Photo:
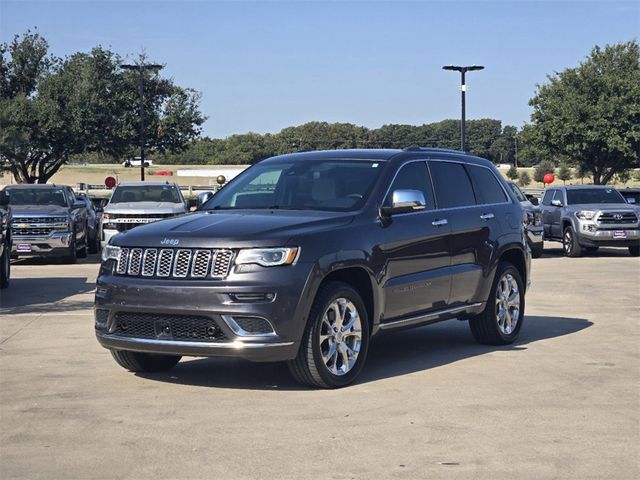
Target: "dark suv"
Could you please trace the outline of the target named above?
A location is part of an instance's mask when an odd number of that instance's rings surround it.
[[[246,170],[191,214],[146,225],[114,236],[104,251],[96,292],[95,327],[97,338],[121,366],[133,371],[160,371],[172,368],[182,356],[234,356],[256,361],[287,361],[294,378],[307,385],[328,388],[351,384],[363,367],[371,337],[379,333],[454,318],[469,320],[472,334],[481,343],[504,345],[514,341],[522,328],[530,259],[523,226],[523,211],[514,194],[489,161],[448,150],[413,148],[402,150],[355,150],[299,153],[266,159]]]

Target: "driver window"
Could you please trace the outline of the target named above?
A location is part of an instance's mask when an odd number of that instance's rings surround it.
[[[390,207],[392,203],[392,196],[394,191],[399,190],[417,190],[423,193],[426,203],[426,209],[431,210],[435,208],[434,199],[430,178],[427,169],[426,162],[422,161],[417,161],[408,163],[402,166],[398,172],[385,199],[383,205]]]

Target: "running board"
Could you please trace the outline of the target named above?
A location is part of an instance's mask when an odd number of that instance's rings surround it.
[[[483,303],[479,302],[473,304],[469,304],[457,307],[441,310],[421,315],[379,324],[379,328],[382,330],[397,328],[414,324],[419,324],[434,321],[439,319],[439,317],[453,315],[474,308],[480,307]]]

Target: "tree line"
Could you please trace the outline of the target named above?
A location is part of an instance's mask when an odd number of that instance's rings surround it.
[[[40,34],[29,31],[0,46],[0,170],[8,170],[21,183],[46,183],[66,162],[118,162],[136,154],[139,147],[139,73],[121,69],[122,58],[118,54],[99,46],[88,52],[78,52],[66,58],[53,57],[48,51],[48,43]],[[468,151],[495,162],[526,166],[538,165],[540,170],[560,167],[593,179],[594,183],[606,183],[629,174],[631,169],[640,167],[640,51],[637,41],[594,48],[580,65],[550,75],[546,83],[539,85],[529,103],[532,108],[531,122],[520,129],[495,119],[471,120],[467,122]],[[391,124],[372,129],[347,123],[312,122],[286,128],[275,134],[244,133],[221,139],[201,137],[201,127],[206,118],[200,111],[200,93],[177,85],[170,79],[146,71],[144,80],[145,146],[157,163],[178,164],[251,164],[270,156],[301,151],[348,148],[402,148],[415,145],[457,149],[460,144],[460,120],[448,120],[420,125]]]

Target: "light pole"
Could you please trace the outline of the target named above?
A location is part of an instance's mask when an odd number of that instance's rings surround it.
[[[465,96],[466,90],[465,75],[467,71],[473,71],[480,70],[484,69],[484,66],[473,65],[469,66],[461,66],[449,65],[441,67],[445,70],[458,71],[461,73],[461,150],[466,152],[465,133],[465,123],[466,119],[465,108]]]
[[[139,87],[140,109],[139,115],[140,127],[140,169],[141,181],[145,181],[145,175],[144,166],[145,162],[144,153],[144,148],[146,141],[145,134],[144,111],[144,72],[148,70],[151,71],[157,71],[163,68],[162,65],[154,64],[144,64],[142,61],[138,64],[123,64],[119,67],[126,70],[137,70],[139,73]]]

